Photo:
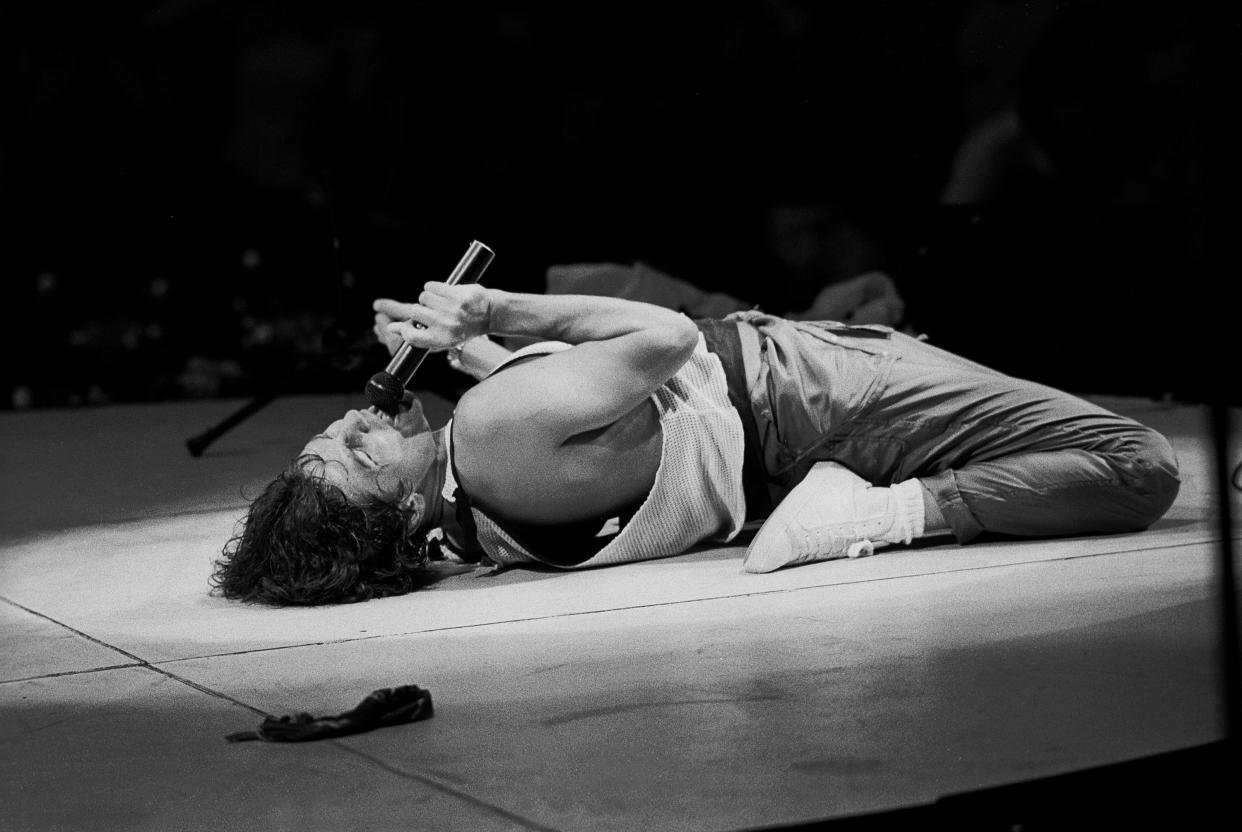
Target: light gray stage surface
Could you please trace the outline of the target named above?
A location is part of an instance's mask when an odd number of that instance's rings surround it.
[[[0,555],[0,809],[5,829],[586,829],[721,830],[852,815],[1212,742],[1222,736],[1215,588],[1217,545],[1204,411],[1143,401],[1100,400],[1168,434],[1183,466],[1183,490],[1168,516],[1145,534],[880,551],[874,558],[818,564],[756,577],[740,571],[741,547],[713,548],[666,560],[584,572],[451,573],[426,592],[350,606],[278,610],[237,605],[207,594],[209,569],[251,495],[315,432],[358,400],[354,396],[281,399],[193,460],[183,440],[231,412],[240,402],[186,403],[0,415],[3,545]],[[332,714],[348,710],[374,689],[412,683],[431,689],[437,709],[433,720],[338,740],[301,745],[227,744],[223,735],[257,726],[258,712]],[[443,402],[428,407],[433,423],[447,417]]]

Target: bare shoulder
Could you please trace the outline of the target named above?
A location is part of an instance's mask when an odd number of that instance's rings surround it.
[[[507,385],[495,384],[493,379],[488,379],[472,388],[462,395],[454,409],[453,428],[455,443],[462,445],[475,455],[489,457],[515,442],[529,443],[535,440],[539,429],[522,409],[513,407],[512,392]]]
[[[474,386],[461,397],[454,411],[453,422],[454,460],[466,491],[492,507],[507,502],[533,476],[540,476],[541,470],[554,464],[560,445],[559,433],[529,403],[539,395],[528,385],[513,384],[523,375],[521,366],[515,366]]]
[[[536,441],[541,433],[549,432],[546,423],[538,418],[538,403],[545,398],[541,390],[540,372],[530,373],[531,366],[541,363],[542,356],[535,355],[522,358],[479,382],[462,395],[454,410],[454,435],[468,437],[472,448],[478,448],[490,453],[518,439],[528,443]]]

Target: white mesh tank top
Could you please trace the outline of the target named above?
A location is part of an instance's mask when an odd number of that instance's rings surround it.
[[[744,438],[741,420],[729,400],[725,372],[718,357],[707,350],[703,334],[688,363],[652,394],[662,429],[662,454],[652,489],[630,520],[612,540],[588,560],[571,566],[552,562],[558,568],[575,569],[671,556],[682,553],[705,540],[729,541],[741,530],[746,515],[742,481]],[[479,543],[494,563],[548,562],[525,549],[477,507],[471,507]],[[497,368],[528,355],[544,355],[571,348],[563,342],[543,342],[516,351]],[[458,487],[452,471],[451,422],[446,431],[450,462],[442,495],[451,502]]]

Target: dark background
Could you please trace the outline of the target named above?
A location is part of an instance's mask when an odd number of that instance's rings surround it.
[[[1215,24],[1196,4],[971,0],[903,4],[800,2],[578,4],[313,2],[287,0],[72,3],[54,1],[3,6],[5,122],[0,143],[0,199],[7,308],[0,406],[17,408],[256,393],[293,376],[291,390],[356,390],[387,356],[363,350],[377,294],[412,299],[423,280],[444,278],[473,238],[497,250],[486,282],[504,289],[542,291],[545,268],[554,263],[638,260],[778,313],[799,310],[827,283],[878,267],[892,276],[908,305],[904,325],[980,362],[1075,391],[1201,401],[1217,393],[1233,362],[1205,348],[1233,277],[1212,260],[1214,157],[1208,135],[1231,87],[1207,45]],[[1021,128],[963,183],[953,163],[961,147],[1004,112]],[[443,369],[428,369],[426,382],[450,384]]]

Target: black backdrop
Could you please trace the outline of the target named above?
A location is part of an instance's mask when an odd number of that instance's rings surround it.
[[[444,276],[472,238],[498,251],[489,283],[538,292],[549,263],[640,259],[713,291],[724,291],[778,313],[802,307],[818,287],[861,264],[890,272],[908,303],[906,325],[978,361],[1079,392],[1204,399],[1220,380],[1219,371],[1185,353],[1221,303],[1198,246],[1204,207],[1203,118],[1203,24],[1179,4],[981,0],[903,4],[798,2],[589,4],[312,2],[286,0],[77,3],[52,1],[4,7],[6,117],[0,163],[9,303],[3,407],[253,393],[324,347],[324,333],[339,328],[348,342],[365,334],[374,295],[410,296],[422,280]],[[966,204],[944,204],[956,152],[992,114],[1018,113],[1026,149],[993,165],[984,185]],[[780,238],[791,208],[820,235],[815,263],[795,265]],[[350,389],[358,377],[328,368],[298,382],[303,389]],[[843,253],[831,249],[843,228],[864,243]]]

